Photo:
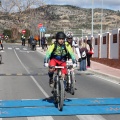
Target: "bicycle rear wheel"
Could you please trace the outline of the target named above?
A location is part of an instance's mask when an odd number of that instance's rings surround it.
[[[64,83],[63,79],[60,79],[59,82],[59,86],[58,84],[59,90],[58,88],[59,97],[58,95],[59,99],[58,104],[58,108],[61,112],[63,110],[64,98]]]
[[[75,93],[75,77],[74,72],[70,72],[71,84],[70,88],[70,92],[73,96]]]

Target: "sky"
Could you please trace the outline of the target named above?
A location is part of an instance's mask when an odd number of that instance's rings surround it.
[[[100,8],[107,9],[116,10],[120,10],[120,0],[45,0],[45,3],[48,4],[64,5],[72,5],[84,8],[92,8],[92,2],[93,4],[93,8]]]

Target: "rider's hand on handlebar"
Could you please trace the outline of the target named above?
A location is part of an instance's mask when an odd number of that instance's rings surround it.
[[[48,67],[49,64],[48,63],[44,63],[44,67]]]
[[[77,67],[77,64],[75,62],[73,65],[73,68]]]

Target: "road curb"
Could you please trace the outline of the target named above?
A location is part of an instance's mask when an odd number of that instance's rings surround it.
[[[89,68],[90,69],[86,70],[94,74],[99,77],[105,77],[103,78],[110,80],[108,81],[112,81],[116,83],[120,84],[120,78],[109,74],[96,71]]]

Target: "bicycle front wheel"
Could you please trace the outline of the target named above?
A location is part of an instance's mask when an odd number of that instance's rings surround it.
[[[2,55],[0,55],[0,65],[2,62]]]
[[[75,93],[75,77],[74,72],[70,72],[71,83],[70,90],[71,94],[74,95]]]
[[[64,83],[63,79],[61,79],[60,78],[59,83],[58,87],[59,85],[58,93],[59,91],[59,97],[58,108],[61,112],[63,110],[64,100]]]

